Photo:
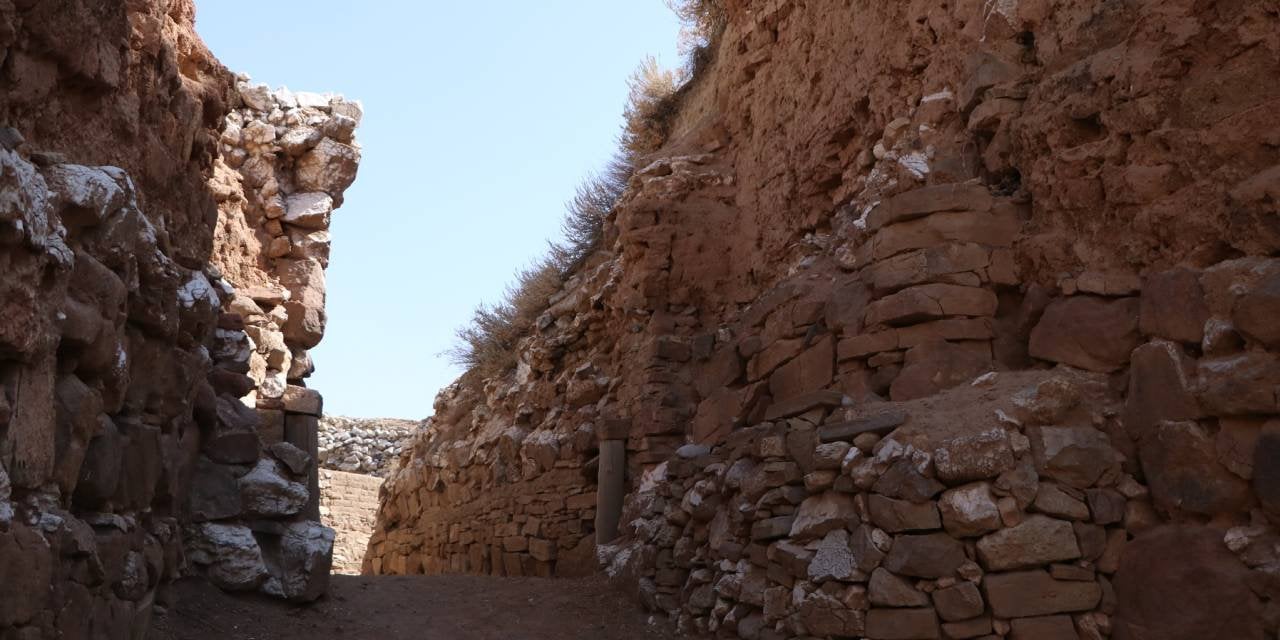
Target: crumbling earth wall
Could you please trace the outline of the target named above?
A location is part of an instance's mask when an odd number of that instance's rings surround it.
[[[625,440],[628,473],[620,539],[600,550],[609,569],[688,630],[732,637],[1273,638],[1280,627],[1275,487],[1276,339],[1266,319],[1275,304],[1280,127],[1274,90],[1252,80],[1280,73],[1280,13],[1274,3],[864,2],[774,0],[725,3],[729,21],[700,75],[684,90],[666,147],[643,162],[607,224],[605,244],[550,301],[511,373],[484,381],[468,375],[438,397],[435,416],[387,482],[365,569],[376,572],[559,573],[558,560],[532,549],[574,550],[594,533],[594,510],[570,511],[582,529],[552,529],[528,511],[562,493],[594,493],[600,442]],[[568,486],[556,480],[564,469],[583,470]],[[473,502],[484,501],[487,519],[474,518]]]
[[[229,589],[254,589],[295,600],[315,599],[326,587],[333,532],[319,524],[314,502],[314,454],[269,438],[270,424],[240,398],[267,386],[269,375],[251,377],[256,349],[237,307],[245,264],[265,264],[266,252],[228,253],[218,231],[244,214],[228,203],[217,157],[228,154],[224,115],[253,108],[252,97],[195,37],[192,2],[0,2],[0,408],[0,629],[6,637],[141,638],[168,581],[194,571]],[[307,402],[272,408],[311,414],[311,443],[319,397],[287,388],[274,397]],[[322,315],[323,298],[312,297],[302,315]]]
[[[320,514],[323,523],[335,531],[335,537],[332,568],[333,573],[357,575],[362,572],[363,560],[376,520],[379,490],[383,482],[381,477],[323,469],[320,472]]]

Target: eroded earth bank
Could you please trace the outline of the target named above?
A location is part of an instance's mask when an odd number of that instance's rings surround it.
[[[651,111],[593,249],[574,261],[507,348],[508,366],[476,368],[438,396],[433,417],[399,450],[378,439],[320,440],[321,397],[305,385],[323,328],[329,221],[358,172],[360,104],[335,96],[270,89],[227,71],[195,37],[191,0],[0,0],[0,638],[25,638],[388,637],[670,637],[674,634],[733,638],[1275,640],[1280,625],[1280,82],[1280,9],[1273,0],[978,1],[754,0],[691,3],[705,38],[688,81]],[[385,475],[376,515],[353,512],[343,530],[374,526],[368,543],[339,541],[339,568],[368,576],[331,578],[338,496],[320,497],[321,450],[327,465]]]

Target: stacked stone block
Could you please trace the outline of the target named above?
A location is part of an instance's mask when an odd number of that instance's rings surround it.
[[[360,574],[369,539],[375,525],[378,506],[378,493],[384,479],[378,477],[324,469],[320,473],[320,514],[323,523],[335,531],[333,559],[333,572],[339,574]]]

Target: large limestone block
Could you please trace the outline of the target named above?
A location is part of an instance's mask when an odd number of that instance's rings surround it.
[[[930,396],[944,390],[968,382],[993,368],[990,343],[972,341],[960,342],[930,341],[908,349],[905,358],[905,366],[890,386],[890,398],[895,401],[905,401]]]
[[[1033,357],[1098,372],[1110,372],[1120,369],[1128,362],[1130,354],[1139,343],[1138,324],[1138,300],[1134,298],[1108,299],[1092,296],[1075,296],[1057,300],[1050,304],[1031,334],[1029,352]]]

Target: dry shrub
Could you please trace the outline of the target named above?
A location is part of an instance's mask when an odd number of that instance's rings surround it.
[[[676,112],[677,104],[676,96],[682,79],[676,71],[661,68],[653,57],[647,57],[629,81],[630,92],[628,105],[624,111],[624,129],[620,137],[621,146],[629,157],[635,158],[655,151],[665,142],[670,130],[670,121]]]
[[[684,70],[662,69],[652,56],[646,59],[629,80],[629,100],[624,112],[624,126],[619,138],[619,151],[602,172],[587,177],[567,204],[565,217],[562,223],[563,241],[550,243],[547,255],[530,267],[519,272],[500,303],[477,307],[469,324],[457,330],[458,344],[447,353],[453,362],[468,369],[468,375],[486,378],[503,374],[516,366],[518,342],[530,334],[539,316],[548,308],[549,300],[600,245],[606,221],[625,190],[639,158],[660,148],[666,142],[679,102],[680,88],[708,62],[714,43],[725,25],[721,0],[665,0],[683,21],[682,46],[687,58]]]
[[[678,16],[682,23],[680,38],[680,49],[687,54],[693,54],[699,49],[709,47],[722,32],[727,21],[722,0],[665,0],[668,7]]]

